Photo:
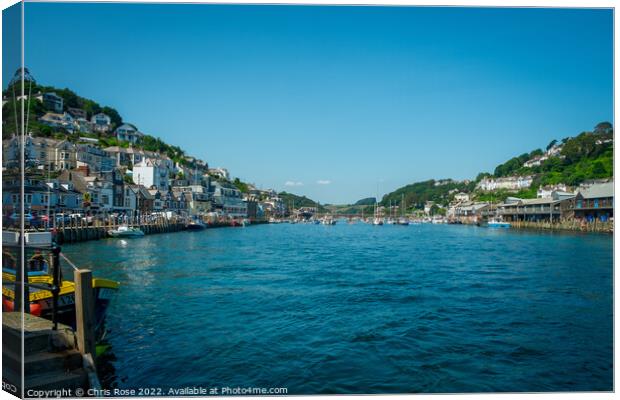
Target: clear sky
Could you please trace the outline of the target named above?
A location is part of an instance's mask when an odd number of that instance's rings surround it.
[[[433,178],[470,179],[513,156],[547,145],[551,141],[592,129],[597,122],[613,119],[612,10],[464,8],[102,4],[62,4],[26,3],[26,64],[39,83],[70,88],[83,96],[116,108],[126,121],[217,166],[227,167],[233,175],[262,187],[304,194],[325,203],[345,203],[387,192],[408,183]],[[2,78],[6,83],[13,71],[4,69]]]

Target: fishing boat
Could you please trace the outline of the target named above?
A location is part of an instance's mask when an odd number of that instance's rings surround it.
[[[138,228],[132,227],[125,225],[120,225],[117,229],[108,231],[108,235],[112,237],[119,238],[141,237],[144,236],[144,232]]]
[[[199,230],[203,230],[207,228],[207,227],[208,226],[198,219],[194,219],[187,223],[185,229],[188,230],[195,231]]]
[[[511,226],[511,224],[500,219],[493,218],[489,220],[487,225],[488,227],[505,228],[510,228]]]
[[[37,232],[38,242],[36,248],[30,249],[26,246],[26,253],[35,253],[28,257],[26,267],[29,283],[38,287],[30,286],[29,291],[29,304],[30,314],[52,321],[53,309],[53,295],[51,290],[53,286],[53,269],[61,266],[54,267],[49,265],[54,259],[51,255],[52,249],[51,232]],[[15,295],[14,289],[16,278],[17,259],[13,253],[17,254],[17,247],[14,243],[6,243],[6,237],[19,236],[11,234],[6,236],[3,231],[2,312],[9,312],[14,311]],[[119,288],[119,282],[100,278],[92,278],[95,312],[95,333],[97,341],[103,339],[105,332],[105,319],[110,302]],[[61,275],[59,290],[57,317],[58,322],[76,329],[75,292],[75,282],[64,280]],[[34,237],[34,233],[26,233],[27,236]],[[69,264],[70,262],[64,255],[60,254]]]

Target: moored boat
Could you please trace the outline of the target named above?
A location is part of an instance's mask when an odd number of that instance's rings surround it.
[[[30,248],[26,245],[26,251],[35,253],[28,258],[25,268],[28,277],[29,289],[29,306],[30,314],[51,320],[53,316],[53,293],[54,281],[53,274],[55,268],[61,268],[50,254],[53,250],[50,232],[37,232],[38,239],[44,238],[36,243],[36,247]],[[99,278],[93,278],[92,282],[94,301],[94,326],[96,341],[101,340],[105,334],[105,319],[110,302],[120,285],[117,281]],[[18,248],[12,243],[6,243],[3,233],[2,312],[14,312],[15,296],[16,269],[19,263],[13,253]],[[58,322],[76,329],[75,288],[75,282],[60,278],[58,300],[56,312]],[[32,232],[25,235],[33,236]],[[50,267],[49,262],[55,264]]]
[[[144,236],[144,232],[138,228],[130,227],[126,225],[121,225],[117,229],[108,231],[108,235],[112,237],[119,238],[140,237]]]
[[[207,225],[205,224],[201,221],[197,219],[195,219],[186,224],[186,230],[194,230],[192,231],[199,230],[203,230],[207,228]]]
[[[488,227],[505,228],[510,228],[511,226],[511,224],[500,219],[497,219],[493,218],[489,220],[487,224]]]

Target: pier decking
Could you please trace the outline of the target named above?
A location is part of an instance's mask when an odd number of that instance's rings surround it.
[[[28,391],[41,390],[64,390],[62,397],[75,396],[76,389],[85,390],[98,387],[98,380],[88,358],[77,349],[76,335],[70,327],[59,324],[57,330],[53,330],[53,325],[51,321],[28,314],[24,314],[24,329],[23,333],[24,341],[24,394],[29,398]],[[15,395],[20,396],[22,388],[21,372],[22,318],[19,312],[3,312],[2,319],[3,341],[3,365],[2,372],[4,385],[16,390]]]

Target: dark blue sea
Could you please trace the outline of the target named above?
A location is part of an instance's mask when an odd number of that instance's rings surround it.
[[[287,388],[289,394],[355,393],[613,391],[613,241],[611,235],[552,233],[447,225],[375,226],[340,222],[336,226],[278,224],[154,235],[129,240],[109,239],[64,246],[63,251],[81,267],[93,269],[95,275],[120,281],[122,286],[108,313],[110,351],[102,360],[106,386],[122,388],[172,388],[195,387]]]

